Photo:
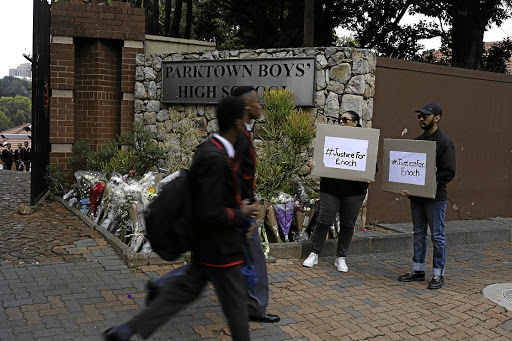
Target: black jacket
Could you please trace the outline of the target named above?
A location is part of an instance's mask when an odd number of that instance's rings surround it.
[[[455,147],[453,141],[438,128],[431,136],[427,136],[425,132],[414,140],[419,140],[436,141],[436,175],[437,187],[435,200],[442,200],[446,201],[448,199],[446,186],[455,176],[456,168]],[[414,199],[420,199],[415,197],[410,197]],[[421,198],[421,199],[426,200],[426,198]]]
[[[204,265],[217,266],[233,266],[243,262],[242,239],[242,233],[240,228],[243,218],[239,205],[241,199],[237,175],[236,177],[237,163],[229,157],[222,144],[217,138],[211,137],[203,142],[196,151],[190,167],[190,180],[192,199],[193,226],[194,230],[192,250],[194,255],[194,260]]]
[[[2,149],[1,157],[2,161],[7,163],[12,162],[14,157],[14,152],[11,150],[13,149],[4,149],[3,151]]]
[[[255,186],[255,180],[256,158],[252,143],[252,140],[250,134],[246,129],[244,132],[237,140],[234,146],[236,153],[236,159],[238,160],[240,167],[239,173],[240,177],[240,187],[242,199],[247,199],[251,200],[254,198]]]

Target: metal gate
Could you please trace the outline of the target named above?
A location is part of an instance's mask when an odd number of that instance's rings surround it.
[[[32,114],[31,173],[31,205],[34,205],[45,193],[48,187],[45,179],[46,169],[49,164],[50,143],[49,142],[49,104],[50,54],[50,5],[47,0],[33,0],[33,39],[32,72]]]

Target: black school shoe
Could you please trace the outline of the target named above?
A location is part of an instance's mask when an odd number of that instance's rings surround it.
[[[444,276],[433,276],[430,282],[429,281],[428,289],[441,289],[444,283]]]
[[[259,322],[264,323],[276,323],[280,321],[280,317],[277,315],[269,314],[265,314],[265,316],[261,317],[254,316],[250,316],[249,319],[251,321]]]
[[[423,271],[418,271],[414,270],[410,272],[405,274],[398,277],[398,280],[402,282],[420,281],[424,281],[425,279],[425,272]]]

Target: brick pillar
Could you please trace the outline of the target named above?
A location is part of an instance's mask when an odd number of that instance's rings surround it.
[[[122,50],[122,72],[121,70],[122,77],[121,88],[123,95],[123,99],[121,105],[121,132],[131,130],[133,126],[134,116],[134,102],[135,98],[134,93],[135,81],[136,59],[136,55],[139,54],[144,53],[143,44],[142,42],[125,40]]]
[[[86,3],[82,0],[70,0],[66,2],[54,2],[51,6],[51,24],[50,31],[53,38],[51,47],[50,84],[51,88],[50,135],[51,150],[50,157],[50,164],[66,165],[66,159],[71,155],[71,146],[78,140],[84,140],[95,146],[103,142],[114,140],[121,131],[128,130],[133,126],[134,106],[135,58],[136,53],[143,53],[143,42],[145,34],[145,17],[143,8],[132,8],[129,2],[114,0],[110,4],[95,0]]]
[[[121,41],[96,39],[83,39],[77,39],[76,58],[76,89],[75,93],[76,107],[75,131],[77,140],[84,140],[95,146],[107,141],[115,140],[120,131],[121,101]]]
[[[66,159],[71,156],[71,147],[75,140],[74,130],[75,120],[74,94],[75,82],[74,78],[75,72],[75,47],[72,37],[54,36],[51,43],[50,66],[50,82],[52,89],[50,101],[50,164],[52,165],[56,164],[66,167]]]

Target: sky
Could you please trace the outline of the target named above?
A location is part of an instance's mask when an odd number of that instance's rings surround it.
[[[9,69],[14,68],[27,61],[22,55],[23,53],[32,55],[32,25],[33,18],[32,14],[33,0],[0,0],[0,67],[0,79],[8,75]]]
[[[32,55],[32,26],[33,18],[32,14],[33,0],[0,0],[0,44],[1,48],[0,57],[0,79],[8,75],[9,69],[14,68],[27,61],[22,55],[23,53]],[[484,41],[500,41],[507,37],[512,37],[512,19],[508,19],[500,28],[494,27],[485,33],[484,37]],[[436,38],[422,42],[426,49],[438,48],[440,45],[440,38]],[[409,23],[419,20],[417,16],[405,16],[403,22]],[[350,35],[350,32],[341,28],[337,30],[337,34]],[[432,20],[427,17],[426,20]]]

